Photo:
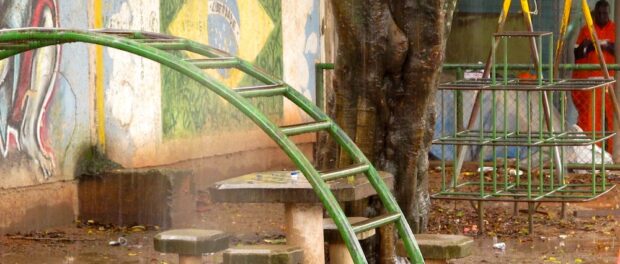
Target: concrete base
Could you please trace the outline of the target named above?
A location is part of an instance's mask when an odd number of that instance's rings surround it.
[[[353,260],[344,242],[341,237],[339,232],[332,218],[324,218],[323,223],[325,232],[324,233],[326,241],[329,243],[329,249],[330,263],[335,264],[354,264]],[[375,235],[375,229],[371,229],[366,231],[356,234],[357,240],[362,240],[371,237]],[[349,223],[354,224],[367,220],[369,218],[361,217],[348,217],[347,219]]]
[[[285,205],[286,230],[287,244],[300,247],[304,253],[304,259],[303,263],[321,264],[325,263],[323,226],[323,210],[321,204],[291,204]]]
[[[136,224],[147,225],[157,225],[165,229],[190,226],[194,222],[196,206],[194,189],[191,172],[182,170],[164,169],[147,169],[136,170],[125,169],[111,171],[95,176],[83,176],[78,184],[80,220],[94,220],[101,223],[123,226]]]
[[[339,243],[333,242],[335,243],[329,243],[329,251],[330,263],[337,264],[354,264],[354,263],[350,254],[345,244],[341,242]]]
[[[242,246],[230,249],[224,252],[224,264],[295,264],[308,263],[303,261],[303,251],[299,247],[284,245],[257,245],[253,246]]]
[[[0,191],[0,234],[19,232],[28,232],[58,226],[65,225],[73,223],[77,209],[77,193],[76,182],[60,182],[45,184],[29,187],[5,189]]]
[[[202,264],[202,256],[195,256],[183,255],[179,255],[179,264]]]
[[[470,237],[458,235],[430,234],[419,234],[414,236],[421,251],[422,255],[427,263],[444,263],[447,261],[445,260],[463,258],[469,256],[471,253],[473,245],[473,239]],[[404,248],[402,241],[397,242],[397,255],[405,257],[408,256]]]

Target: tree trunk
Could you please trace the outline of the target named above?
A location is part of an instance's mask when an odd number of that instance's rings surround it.
[[[425,232],[430,206],[428,187],[428,156],[435,122],[434,97],[444,57],[445,41],[449,33],[452,14],[457,0],[332,0],[332,4],[335,16],[338,46],[334,85],[335,101],[335,118],[337,122],[379,169],[391,172],[396,178],[396,197],[414,232]],[[336,159],[338,166],[350,165],[350,159],[343,153],[330,153],[331,146],[323,143],[318,152],[332,158],[319,158],[321,168],[328,166],[327,161]]]

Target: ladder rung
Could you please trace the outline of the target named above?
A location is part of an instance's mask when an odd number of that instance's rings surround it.
[[[151,32],[143,31],[119,30],[121,29],[99,29],[97,30],[90,30],[93,32],[122,37],[130,38],[136,41],[145,40],[157,40],[166,41],[177,40],[181,40],[180,38],[164,34]]]
[[[360,173],[366,172],[370,167],[368,164],[356,164],[342,169],[338,169],[327,171],[325,171],[321,172],[321,178],[325,181],[329,181],[338,179],[353,175]]]
[[[152,42],[144,43],[144,44],[149,46],[155,48],[163,50],[181,50],[187,48],[186,42],[182,41],[178,41],[178,40],[175,42],[170,42],[166,41],[162,42]]]
[[[0,49],[5,50],[16,50],[29,49],[35,46],[43,44],[45,45],[49,45],[62,44],[62,42],[58,41],[36,40],[32,40],[28,41],[22,41],[10,43],[0,43]]]
[[[237,67],[239,61],[236,58],[232,57],[225,57],[221,58],[217,58],[199,59],[191,59],[185,60],[202,69],[227,68]]]
[[[140,39],[133,39],[134,41],[144,43],[170,43],[179,42],[179,39],[169,38],[171,39],[153,38],[144,38]]]
[[[28,48],[29,45],[24,43],[18,43],[20,44],[14,43],[16,44],[10,43],[0,43],[0,49],[6,50],[17,49],[23,49]]]
[[[352,225],[354,233],[359,233],[380,227],[396,221],[401,217],[401,213],[395,212],[384,215],[376,217],[360,222],[354,224]]]
[[[278,95],[281,95],[287,92],[288,87],[284,84],[274,84],[270,85],[267,85],[237,88],[233,90],[237,92],[241,95],[245,97],[262,97]]]
[[[283,133],[289,136],[312,132],[316,132],[325,129],[329,128],[331,126],[331,122],[327,121],[320,121],[316,122],[313,122],[294,125],[286,126],[281,127]]]

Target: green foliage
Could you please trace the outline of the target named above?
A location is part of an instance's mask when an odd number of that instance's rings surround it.
[[[121,165],[111,160],[103,153],[96,147],[91,147],[84,150],[77,163],[76,172],[75,174],[78,179],[87,176],[95,176],[100,175],[106,171],[123,168]]]

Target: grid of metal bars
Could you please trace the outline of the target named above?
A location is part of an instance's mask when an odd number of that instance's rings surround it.
[[[543,73],[542,64],[534,65],[537,78],[530,80],[509,78],[508,63],[508,39],[518,37],[535,38],[538,46],[542,48],[542,37],[550,38],[548,50],[543,54],[543,49],[538,49],[539,58],[546,54],[553,62],[553,37],[551,32],[506,32],[495,34],[492,39],[494,47],[497,38],[503,46],[503,65],[497,65],[495,50],[492,54],[491,79],[462,80],[440,85],[439,89],[441,116],[441,136],[432,142],[441,148],[441,190],[431,197],[438,199],[493,201],[542,202],[571,202],[588,201],[608,192],[614,186],[606,182],[605,151],[607,140],[615,134],[604,129],[600,131],[580,131],[567,126],[566,116],[568,99],[572,91],[586,91],[592,93],[592,122],[605,122],[604,110],[602,120],[595,120],[594,107],[600,103],[605,110],[605,101],[595,95],[615,83],[614,80],[597,79],[579,80],[553,80],[553,67],[547,67],[548,72]],[[480,101],[488,100],[490,104],[482,104],[475,128],[464,129],[463,98],[479,97]],[[590,151],[591,157],[587,171],[569,171],[566,167],[569,154],[579,148]],[[459,152],[475,150],[470,158],[477,164],[478,170],[461,172],[457,163]],[[504,69],[498,78],[498,68]],[[449,102],[443,98],[452,98]]]

